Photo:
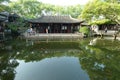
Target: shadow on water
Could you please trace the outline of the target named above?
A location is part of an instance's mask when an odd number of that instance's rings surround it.
[[[81,80],[79,79],[86,80],[118,80],[120,79],[119,75],[120,75],[120,50],[120,42],[116,40],[117,41],[113,41],[108,39],[101,39],[95,38],[97,39],[83,39],[75,41],[63,41],[59,42],[55,41],[50,41],[45,42],[39,41],[33,41],[17,40],[7,41],[9,42],[4,43],[4,48],[1,48],[0,53],[1,51],[0,58],[0,79],[3,80],[7,80],[9,77],[9,80]]]

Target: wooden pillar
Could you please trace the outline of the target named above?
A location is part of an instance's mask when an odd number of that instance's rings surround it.
[[[60,33],[62,33],[62,23],[60,26]]]
[[[69,24],[67,27],[67,33],[70,33],[71,31],[71,26]]]
[[[71,33],[73,33],[73,31],[74,25],[72,23],[71,29]]]

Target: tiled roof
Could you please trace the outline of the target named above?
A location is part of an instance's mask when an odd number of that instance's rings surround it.
[[[4,16],[2,15],[0,15],[0,16],[0,22],[2,22],[6,20],[8,19]]]
[[[8,20],[8,17],[12,16],[13,17],[18,18],[20,16],[15,13],[2,12],[0,12],[0,22],[2,22]]]
[[[82,21],[78,19],[75,19],[69,16],[41,16],[40,18],[28,20],[29,22],[36,23],[81,23]]]
[[[4,11],[5,12],[0,12],[0,16],[1,15],[6,17],[9,16],[9,13]]]

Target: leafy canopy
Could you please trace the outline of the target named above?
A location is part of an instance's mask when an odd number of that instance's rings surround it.
[[[82,12],[82,8],[81,5],[69,6],[58,6],[54,5],[46,4],[43,3],[38,1],[39,0],[19,0],[15,2],[11,2],[9,5],[11,9],[12,12],[19,13],[19,15],[20,15],[26,18],[35,18],[41,16],[43,12],[47,14],[48,15],[70,15],[75,18],[77,18],[80,13]]]
[[[81,15],[79,16],[86,20],[90,22],[90,23],[94,21],[103,20],[107,19],[109,23],[110,20],[111,21],[116,23],[120,23],[120,4],[116,1],[118,0],[93,0],[90,2],[85,6],[83,11]]]

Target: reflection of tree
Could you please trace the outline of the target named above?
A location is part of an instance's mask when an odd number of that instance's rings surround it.
[[[14,59],[18,59],[26,61],[24,62],[39,61],[45,58],[55,57],[68,56],[74,56],[79,57],[80,63],[81,63],[81,67],[85,70],[86,70],[89,75],[91,80],[119,80],[120,70],[120,50],[120,42],[118,41],[114,41],[101,39],[97,40],[96,44],[92,45],[87,45],[89,44],[89,40],[83,40],[85,39],[81,40],[79,41],[81,42],[46,42],[35,42],[34,45],[24,45],[27,44],[23,41],[22,43],[22,41],[18,43],[18,41],[17,42],[18,44],[17,45],[15,41],[12,41],[15,43],[11,43],[14,50],[12,53],[13,54],[0,54],[1,57],[0,58],[0,78],[4,80],[8,80],[9,79],[5,79],[9,77],[10,78],[9,80],[13,80],[15,75],[15,73],[14,69],[18,64],[16,60]],[[7,70],[7,74],[6,72]],[[1,63],[2,62],[4,63]]]
[[[37,50],[29,51],[21,51],[20,54],[17,55],[17,58],[21,60],[25,60],[27,62],[35,61],[39,61],[45,58],[55,57],[58,56],[56,57],[66,56],[70,56],[75,55],[75,54],[80,52],[80,50],[75,49],[69,50],[71,49],[53,49],[55,50],[51,49],[44,49],[42,50],[41,50],[37,51],[39,50],[35,51]]]
[[[88,46],[87,44],[81,47],[81,48],[83,52],[84,53],[81,53],[79,57],[80,57],[80,60],[82,68],[86,70],[87,71],[89,75],[91,80],[119,80],[120,78],[120,54],[119,56],[120,52],[119,50],[120,46],[120,42],[119,41],[113,42],[110,40],[98,40],[96,44],[97,45],[92,46]],[[85,41],[82,42],[81,40],[80,44],[85,43]]]
[[[0,80],[14,80],[15,75],[16,73],[14,69],[18,66],[18,62],[14,59],[11,58],[11,54],[7,54],[7,51],[6,53],[0,54],[0,73],[1,71],[0,76]]]
[[[24,40],[12,40],[14,41],[10,41],[5,44],[9,45],[8,44],[12,46],[12,49],[14,49],[12,53],[15,53],[11,56],[14,58],[20,59],[21,60],[25,60],[27,62],[34,61],[38,61],[42,59],[48,57],[50,57],[59,56],[57,57],[65,55],[70,55],[66,53],[68,53],[73,54],[77,52],[79,52],[78,42],[69,42],[71,41],[67,42],[64,41],[60,42],[61,41],[57,42],[43,42],[37,41],[33,42],[31,41],[26,43]],[[31,43],[34,43],[32,46]]]
[[[73,54],[77,52],[81,52],[79,50],[78,43],[76,42],[65,42],[61,41],[63,42],[34,42],[34,45],[29,45],[27,42],[26,45],[27,43],[26,47],[24,43],[22,45],[22,42],[19,44],[13,46],[15,50],[16,49],[17,51],[16,58],[19,59],[27,61],[25,62],[35,61],[39,61],[44,58],[48,57],[52,57],[56,56],[60,57],[60,56]]]

